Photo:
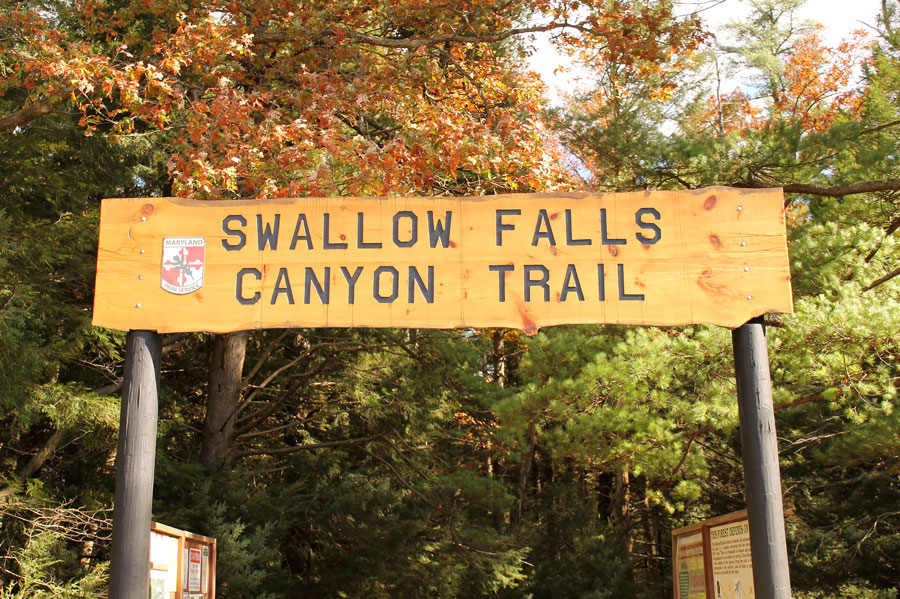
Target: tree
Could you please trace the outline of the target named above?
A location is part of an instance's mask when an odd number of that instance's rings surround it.
[[[683,77],[693,85],[680,88],[663,102],[653,101],[643,79],[602,80],[589,97],[578,98],[555,118],[563,141],[582,162],[588,183],[598,189],[630,187],[694,188],[706,185],[779,186],[785,189],[796,314],[773,322],[769,335],[788,516],[794,589],[804,596],[892,596],[897,582],[892,567],[880,561],[896,544],[895,496],[881,468],[895,468],[894,441],[883,438],[896,407],[897,298],[896,221],[900,208],[896,199],[896,89],[893,32],[897,3],[883,2],[880,39],[873,48],[858,36],[834,49],[826,47],[813,26],[800,27],[792,17],[797,1],[756,2],[748,20],[732,25],[741,35],[741,44],[714,50]],[[742,490],[733,416],[726,411],[696,427],[667,426],[684,437],[684,465],[706,473],[700,487],[708,516],[740,507]],[[751,71],[751,83],[731,93],[722,93],[722,76],[728,62]],[[681,509],[658,481],[649,481],[651,503]],[[711,416],[716,393],[707,391],[694,397],[692,409]],[[646,355],[639,344],[629,343],[615,354],[637,360]],[[693,384],[729,375],[720,366],[691,379]],[[864,80],[853,82],[854,65],[863,65]],[[857,492],[875,499],[861,505]],[[662,405],[671,406],[675,400],[667,395]],[[844,503],[849,488],[856,499]],[[707,356],[698,363],[716,364]]]
[[[520,34],[542,31],[556,32],[559,43],[584,50],[598,63],[622,60],[630,71],[663,71],[664,57],[689,51],[698,43],[694,20],[674,18],[669,2],[586,2],[580,10],[558,2],[472,3],[450,7],[441,3],[345,3],[242,6],[234,3],[216,6],[91,2],[60,6],[49,13],[60,23],[74,22],[75,35],[67,35],[41,12],[21,3],[4,18],[5,27],[16,36],[6,42],[8,69],[4,89],[23,88],[29,104],[1,121],[6,129],[25,125],[67,98],[83,113],[83,124],[90,129],[111,122],[119,134],[129,134],[138,122],[173,131],[169,168],[176,193],[205,197],[268,196],[291,194],[353,194],[439,190],[446,193],[503,191],[511,186],[545,187],[549,181],[537,121],[526,118],[537,107],[536,81],[524,72],[519,51],[507,41]],[[538,24],[521,24],[535,17]]]

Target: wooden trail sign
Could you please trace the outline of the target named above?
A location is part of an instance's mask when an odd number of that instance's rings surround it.
[[[468,198],[324,198],[235,201],[195,201],[172,198],[112,199],[102,204],[93,324],[123,330],[226,332],[259,328],[322,327],[412,327],[417,328],[512,327],[530,334],[547,325],[590,323],[673,325],[708,323],[734,328],[765,312],[792,312],[792,304],[781,189],[747,190],[718,187],[698,190],[599,194],[515,194]]]

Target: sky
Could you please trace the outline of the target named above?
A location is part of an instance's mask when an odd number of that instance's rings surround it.
[[[852,30],[860,28],[867,29],[875,25],[876,18],[880,10],[881,0],[809,0],[797,13],[800,18],[818,22],[825,26],[825,40],[834,44]],[[717,26],[740,17],[748,11],[749,3],[745,0],[708,0],[704,2],[681,2],[687,14],[698,6],[700,10],[699,14],[714,28]]]
[[[871,29],[875,24],[882,0],[808,0],[807,4],[798,11],[798,17],[821,23],[825,28],[823,34],[827,43],[835,44],[855,29]],[[531,65],[549,85],[548,94],[551,103],[558,104],[562,94],[572,90],[579,85],[580,75],[577,70],[568,68],[570,66],[566,58],[559,56],[545,37],[536,39],[538,50],[531,58]],[[695,11],[707,22],[710,29],[715,32],[720,26],[747,13],[750,5],[747,0],[683,0],[675,4],[680,7],[679,14],[689,14]],[[563,67],[567,72],[555,73],[559,67]]]

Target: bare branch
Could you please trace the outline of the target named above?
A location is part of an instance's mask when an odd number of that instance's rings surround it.
[[[686,444],[682,452],[681,458],[666,480],[664,484],[669,484],[675,476],[678,473],[688,457],[692,445],[701,431],[696,431],[690,435]]]
[[[81,507],[72,507],[71,503],[54,504],[50,502],[43,502],[36,504],[32,502],[27,503],[12,498],[6,504],[0,503],[0,519],[7,518],[19,521],[34,532],[51,532],[73,542],[91,541],[104,543],[110,541],[112,525],[110,509],[93,510]],[[0,556],[0,558],[7,558],[9,554]]]
[[[283,391],[277,399],[266,402],[265,406],[254,412],[247,413],[236,421],[236,426],[235,433],[236,437],[242,437],[247,435],[256,427],[260,425],[269,418],[286,403],[296,389],[296,385]],[[242,413],[249,403],[244,402],[238,411]]]
[[[884,124],[866,129],[859,132],[860,136],[880,131],[900,124],[900,119],[884,123]]]
[[[787,184],[781,186],[785,193],[800,194],[828,197],[841,197],[851,195],[888,191],[900,191],[900,179],[885,179],[838,185],[828,186],[808,184]],[[778,186],[772,182],[754,181],[742,181],[731,184],[739,188],[769,188]]]
[[[272,353],[277,346],[291,333],[291,329],[286,329],[267,347],[248,374],[243,377],[245,388],[252,379]]]
[[[71,93],[74,89],[65,89],[59,91],[24,108],[17,111],[0,117],[0,132],[5,132],[12,131],[52,112],[56,104],[60,102],[62,98]]]
[[[123,378],[103,386],[93,390],[93,393],[102,396],[112,395],[119,392],[123,386]]]
[[[203,430],[200,428],[183,421],[175,420],[174,423],[187,429],[197,434],[203,435]]]
[[[354,41],[385,48],[413,50],[424,47],[430,47],[447,43],[476,44],[496,43],[518,35],[566,29],[572,29],[593,35],[602,36],[604,32],[595,31],[574,23],[566,23],[552,22],[547,24],[527,27],[515,28],[491,34],[479,35],[446,34],[425,38],[392,38],[375,36],[351,30],[344,30],[345,34]],[[274,44],[288,42],[293,38],[289,34],[281,32],[268,32],[254,35],[254,44]]]
[[[453,57],[450,53],[440,48],[439,53],[452,63],[465,79],[469,81],[475,88],[481,100],[483,106],[487,109],[488,103],[483,93],[483,86],[473,78]]]
[[[265,455],[272,456],[289,454],[302,451],[347,446],[363,444],[380,439],[383,435],[374,435],[366,437],[325,442],[301,445],[292,447],[272,448],[263,448],[238,452],[232,454],[233,458],[238,459],[248,457]]]
[[[251,437],[260,436],[271,434],[285,430],[299,427],[299,422],[289,422],[289,423],[264,430],[244,433],[236,435],[237,438],[244,439]]]

